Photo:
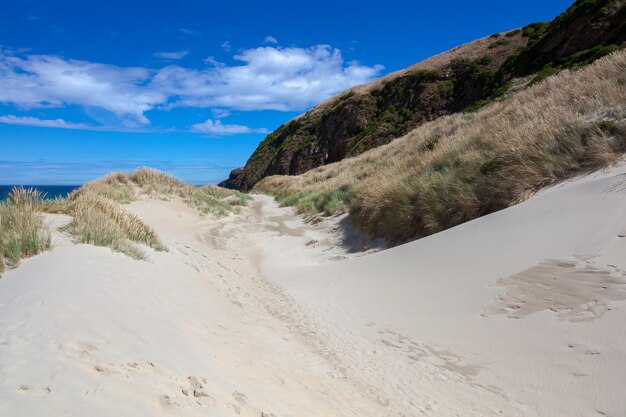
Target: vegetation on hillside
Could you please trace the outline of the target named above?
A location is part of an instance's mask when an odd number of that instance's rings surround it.
[[[282,204],[296,206],[301,212],[331,214],[350,211],[354,224],[372,237],[382,237],[394,242],[401,242],[435,233],[522,201],[539,189],[577,174],[616,162],[626,151],[626,52],[621,51],[607,56],[584,68],[574,71],[566,70],[502,101],[493,103],[476,112],[447,116],[422,125],[401,139],[358,156],[317,168],[299,176],[271,176],[258,183],[255,190],[275,195]]]
[[[494,95],[496,76],[499,67],[518,47],[526,42],[519,32],[496,41],[498,48],[489,48],[490,41],[483,41],[463,47],[448,59],[436,64],[411,69],[359,89],[349,91],[288,122],[266,137],[259,145],[244,168],[233,171],[229,179],[219,184],[231,188],[248,190],[263,177],[274,174],[300,174],[320,165],[331,163],[387,143],[411,130],[417,126],[440,116],[463,110],[477,102]]]
[[[222,185],[246,191],[264,177],[279,174],[297,175],[316,167],[338,161],[388,143],[420,125],[445,115],[462,111],[470,112],[503,98],[512,86],[520,87],[517,78],[537,74],[534,80],[523,85],[532,85],[564,69],[584,66],[603,56],[622,48],[626,39],[626,7],[623,0],[577,0],[572,6],[551,22],[534,24],[502,34],[498,33],[448,52],[413,69],[389,76],[365,86],[355,88],[324,103],[282,126],[265,138],[243,168],[236,169]]]
[[[626,39],[626,3],[622,0],[577,0],[564,12],[549,23],[534,23],[523,28],[521,35],[529,39],[527,45],[508,58],[499,74],[504,77],[523,76],[534,73],[547,68],[552,68],[556,70],[586,65],[603,56],[620,49]]]

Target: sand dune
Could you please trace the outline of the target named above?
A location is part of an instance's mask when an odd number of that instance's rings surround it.
[[[343,416],[567,416],[624,416],[626,384],[626,256],[626,164],[547,189],[525,203],[418,241],[375,253],[380,245],[357,239],[351,230],[343,234],[335,221],[312,225],[260,195],[241,214],[219,219],[203,216],[178,201],[138,200],[129,208],[155,228],[170,251],[149,253],[150,262],[136,261],[106,249],[76,244],[56,230],[53,250],[25,261],[0,279],[0,415],[5,416]],[[67,217],[50,216],[53,227],[65,224]]]
[[[620,416],[626,414],[626,330],[622,324],[626,318],[626,240],[621,232],[626,228],[626,170],[623,166],[549,188],[527,202],[415,242],[362,258],[325,266],[294,271],[268,271],[296,298],[306,303],[329,334],[359,339],[362,343],[357,372],[376,372],[376,377],[386,380],[384,393],[388,398],[415,403],[416,410],[428,409],[435,415],[485,415],[582,416],[603,415]]]

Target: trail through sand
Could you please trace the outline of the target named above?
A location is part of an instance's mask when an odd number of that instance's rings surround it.
[[[369,242],[333,220],[313,225],[264,196],[257,196],[241,214],[219,219],[203,216],[179,202],[143,198],[128,207],[157,230],[170,251],[150,254],[148,262],[135,261],[107,249],[74,244],[69,237],[55,231],[55,248],[0,277],[0,416],[420,416],[626,416],[626,256],[626,169],[624,165],[547,189],[525,203],[416,242],[381,251],[381,242]],[[53,228],[66,223],[67,217],[50,216]]]

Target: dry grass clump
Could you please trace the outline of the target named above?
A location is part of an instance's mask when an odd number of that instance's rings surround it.
[[[124,209],[119,203],[107,197],[90,192],[86,192],[74,197],[69,203],[69,212],[73,217],[72,221],[64,228],[78,238],[79,242],[107,247],[126,254],[136,259],[145,259],[145,253],[135,243],[144,244],[158,251],[166,250],[165,246],[161,243],[155,231],[143,222],[140,218]]]
[[[45,225],[41,216],[38,212],[44,203],[42,194],[37,190],[20,187],[12,190],[8,197],[7,201],[0,203],[0,273],[4,270],[6,265],[13,266],[18,265],[21,259],[33,256],[50,248],[51,244],[51,237]]]
[[[68,197],[70,201],[84,194],[94,194],[99,195],[123,204],[130,203],[136,199],[136,191],[133,183],[128,173],[112,173],[103,177],[85,184],[80,188],[72,192]]]
[[[503,102],[495,103],[475,113],[448,116],[419,127],[403,138],[350,159],[316,169],[297,177],[270,177],[258,184],[255,190],[273,194],[284,204],[296,205],[301,211],[331,213],[349,210],[356,225],[370,235],[400,242],[434,233],[520,202],[539,189],[577,174],[616,162],[626,151],[626,52],[616,52],[578,71],[565,71],[514,95]]]

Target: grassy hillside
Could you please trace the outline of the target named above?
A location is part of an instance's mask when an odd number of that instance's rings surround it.
[[[301,212],[330,214],[349,211],[356,226],[371,236],[401,242],[434,233],[520,202],[541,188],[580,173],[613,163],[626,152],[626,52],[619,51],[579,70],[566,70],[502,101],[493,103],[476,112],[446,116],[420,126],[401,139],[340,162],[317,168],[299,176],[275,176],[264,179],[256,186],[255,190],[275,195],[282,204],[296,206]]]
[[[272,175],[298,175],[318,166],[335,162],[390,142],[420,125],[445,115],[463,111],[474,111],[489,103],[500,99],[512,88],[529,82],[520,78],[533,74],[532,84],[554,74],[560,70],[585,65],[600,57],[623,47],[626,40],[626,7],[623,0],[578,0],[552,22],[531,24],[523,28],[493,35],[454,49],[365,85],[355,87],[321,104],[277,129],[263,140],[243,168],[236,169],[221,185],[246,191],[263,178]]]
[[[368,84],[353,88],[327,101],[280,127],[263,140],[248,161],[244,168],[233,171],[229,179],[219,185],[246,191],[265,176],[277,174],[300,174],[312,168],[344,159],[389,142],[403,135],[417,126],[438,117],[467,109],[476,103],[494,96],[497,72],[506,59],[528,40],[518,31],[479,40]],[[497,94],[503,94],[506,90],[502,89]]]

